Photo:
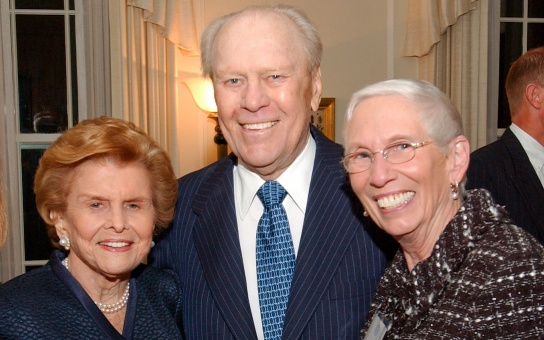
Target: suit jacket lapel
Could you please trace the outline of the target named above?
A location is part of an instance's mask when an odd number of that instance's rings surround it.
[[[205,277],[219,310],[235,338],[257,338],[248,299],[245,275],[239,241],[235,209],[233,183],[233,165],[236,157],[232,156],[220,160],[216,167],[202,186],[194,201],[193,210],[199,216],[193,231],[193,235],[196,249],[201,262]]]
[[[339,164],[339,157],[341,153],[339,146],[325,138],[322,134],[312,127],[312,133],[315,139],[317,148],[302,236],[293,279],[284,329],[283,338],[288,339],[295,339],[300,337],[304,329],[301,325],[306,325],[314,313],[330,284],[332,277],[341,261],[350,242],[357,231],[357,226],[349,223],[340,223],[336,224],[326,223],[327,217],[334,217],[339,215],[338,207],[334,204],[339,202],[347,184],[345,171]]]
[[[508,128],[500,139],[504,141],[507,150],[510,155],[512,162],[511,167],[513,167],[513,177],[511,180],[514,184],[519,192],[523,200],[522,205],[529,211],[531,216],[541,216],[543,207],[535,202],[544,202],[544,189],[526,153],[521,144],[509,128]],[[536,220],[533,218],[533,225],[541,225],[544,229],[544,219]]]

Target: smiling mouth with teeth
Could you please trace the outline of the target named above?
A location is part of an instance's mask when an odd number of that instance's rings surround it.
[[[257,123],[253,124],[245,124],[242,126],[246,129],[251,130],[259,130],[269,128],[277,124],[277,121],[272,121],[274,122]]]
[[[396,194],[389,196],[380,198],[377,202],[379,207],[383,209],[393,209],[408,202],[415,194],[416,193],[409,191],[411,192],[407,192]]]
[[[127,242],[105,242],[100,244],[102,244],[102,245],[114,248],[119,248],[129,246],[129,243]]]

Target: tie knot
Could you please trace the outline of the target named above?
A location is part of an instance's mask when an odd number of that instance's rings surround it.
[[[265,208],[269,208],[272,204],[278,204],[282,202],[286,195],[285,189],[276,181],[267,181],[260,187],[257,193],[258,196],[265,207]]]

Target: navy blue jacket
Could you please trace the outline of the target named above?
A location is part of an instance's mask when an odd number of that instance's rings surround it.
[[[475,151],[471,155],[469,168],[467,174],[467,189],[484,188],[490,192],[497,203],[505,207],[516,225],[524,229],[538,239],[544,245],[544,189],[522,145],[511,130],[507,129],[500,139]]]
[[[130,294],[126,312],[124,328],[122,335],[113,327],[76,280],[60,262],[64,256],[61,252],[55,251],[47,265],[17,277],[0,286],[0,339],[178,339],[182,338],[179,328],[181,327],[181,294],[177,280],[173,274],[142,265],[135,269],[130,280]]]
[[[286,315],[283,339],[356,339],[362,327],[378,282],[386,266],[386,258],[374,240],[391,240],[369,221],[363,222],[363,209],[350,187],[341,160],[343,151],[341,146],[329,140],[313,126],[311,131],[317,147],[304,223]],[[180,179],[178,187],[178,200],[173,225],[167,232],[167,236],[152,249],[153,265],[162,268],[171,268],[178,274],[182,287],[184,303],[183,322],[187,339],[257,339],[249,303],[235,211],[233,173],[237,158],[232,154],[207,167]]]

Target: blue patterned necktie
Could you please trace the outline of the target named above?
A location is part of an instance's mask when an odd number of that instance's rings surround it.
[[[268,181],[262,185],[257,194],[264,206],[264,211],[259,222],[257,231],[256,252],[258,287],[259,299],[264,336],[265,340],[276,339],[281,339],[286,310],[295,263],[294,249],[288,220],[282,202],[286,195],[285,189],[276,181]]]

